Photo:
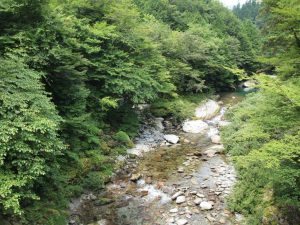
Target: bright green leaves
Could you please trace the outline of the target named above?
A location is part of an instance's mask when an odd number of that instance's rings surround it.
[[[8,210],[12,210],[16,213],[21,213],[20,203],[25,199],[36,199],[35,195],[31,193],[31,188],[39,177],[44,175],[55,163],[55,156],[60,154],[64,147],[57,134],[59,124],[62,120],[57,114],[54,106],[51,102],[40,82],[40,74],[26,68],[21,61],[6,59],[1,58],[0,65],[1,69],[0,74],[1,79],[0,86],[0,120],[1,124],[0,131],[0,172],[1,176],[0,191],[0,200],[3,207]]]
[[[276,66],[277,72],[278,70],[280,76],[284,79],[291,77],[299,77],[299,72],[300,68],[299,64],[300,58],[299,50],[300,46],[300,28],[299,24],[300,16],[300,5],[298,0],[267,0],[262,3],[263,8],[262,8],[265,21],[264,30],[267,40],[265,44],[266,56],[265,61]]]

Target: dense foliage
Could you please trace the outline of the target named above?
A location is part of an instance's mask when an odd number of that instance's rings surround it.
[[[197,0],[67,0],[5,0],[0,2],[0,107],[0,178],[0,220],[15,220],[23,224],[65,224],[65,210],[69,198],[77,195],[85,189],[99,189],[111,174],[114,168],[114,157],[123,153],[126,148],[132,146],[132,137],[137,134],[139,119],[135,111],[136,104],[153,102],[161,108],[167,108],[181,120],[189,111],[179,112],[178,108],[186,102],[196,103],[177,96],[214,90],[221,91],[234,89],[240,80],[254,73],[260,65],[257,61],[260,43],[259,32],[253,23],[241,20],[217,1]],[[279,23],[295,28],[286,31],[294,36],[276,36],[277,42],[269,33],[270,39],[290,48],[285,54],[298,56],[290,41],[298,35],[297,25],[292,16],[297,16],[297,10],[285,20],[276,20],[276,14],[283,14],[288,12],[271,10],[274,17],[268,19],[276,25],[275,33],[285,31]],[[289,75],[294,65],[290,61],[278,69],[284,74]],[[291,98],[298,96],[287,88],[286,94]],[[269,7],[273,7],[271,0],[266,2],[265,10],[270,11]],[[277,56],[271,59],[272,63],[280,63]],[[290,82],[286,87],[299,84]]]
[[[233,11],[240,19],[245,20],[247,19],[253,22],[257,23],[258,21],[259,12],[261,5],[260,1],[254,0],[250,0],[243,4],[244,5],[238,4],[238,5],[233,7]]]
[[[300,6],[299,1],[287,0],[265,0],[262,6],[262,15],[265,19],[264,29],[266,37],[264,62],[275,65],[277,77],[262,75],[257,77],[260,84],[260,92],[250,96],[243,102],[231,110],[228,116],[234,123],[222,132],[227,150],[235,157],[237,167],[240,173],[240,181],[236,187],[235,192],[231,200],[231,207],[247,215],[248,224],[283,224],[282,219],[286,220],[288,225],[299,224],[300,200],[300,151],[299,147],[300,133],[300,100],[299,96],[300,90],[299,64],[300,48],[299,42],[300,28],[299,23],[300,13]]]

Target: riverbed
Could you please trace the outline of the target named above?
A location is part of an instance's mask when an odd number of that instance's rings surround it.
[[[186,224],[195,225],[207,225],[214,224],[237,225],[242,223],[242,215],[230,212],[226,204],[226,198],[231,192],[237,177],[234,168],[230,162],[230,158],[223,153],[223,145],[218,141],[212,141],[212,137],[219,136],[220,128],[228,123],[224,118],[224,114],[228,108],[240,101],[242,95],[235,93],[223,94],[218,101],[220,108],[214,116],[203,121],[208,125],[204,132],[196,133],[188,133],[179,128],[175,129],[162,127],[162,119],[158,119],[154,125],[145,129],[143,134],[136,141],[136,147],[128,150],[129,156],[119,159],[124,161],[124,165],[106,186],[105,190],[98,193],[87,193],[74,200],[70,206],[71,210],[70,224],[128,225],[182,225]],[[173,134],[178,136],[180,140],[177,144],[170,144],[164,140],[164,134]]]

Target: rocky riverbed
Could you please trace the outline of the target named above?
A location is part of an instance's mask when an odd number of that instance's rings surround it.
[[[223,97],[217,102],[210,99],[195,110],[195,119],[184,122],[181,127],[174,127],[168,122],[159,117],[153,121],[153,126],[147,126],[137,140],[134,148],[128,150],[128,156],[118,159],[125,161],[123,167],[112,179],[104,191],[97,193],[87,193],[72,202],[70,206],[71,215],[69,224],[128,225],[182,225],[186,224],[195,225],[217,225],[225,224],[229,225],[242,224],[243,217],[228,210],[226,204],[226,198],[230,193],[236,180],[235,170],[231,164],[228,157],[223,154],[224,149],[219,134],[220,127],[230,124],[223,117],[227,108],[238,100],[237,96],[230,94]]]

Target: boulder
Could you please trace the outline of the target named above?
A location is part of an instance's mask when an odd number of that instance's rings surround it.
[[[213,100],[208,100],[207,102],[196,109],[195,116],[200,119],[207,120],[211,119],[212,118],[219,112],[220,108],[219,104],[215,101]]]
[[[179,137],[177,135],[169,134],[168,135],[164,135],[164,139],[168,142],[172,144],[177,144],[179,140]]]
[[[208,124],[204,122],[201,120],[194,120],[192,121],[188,121],[184,122],[183,127],[183,131],[187,132],[188,133],[201,133],[208,129],[209,128]]]

